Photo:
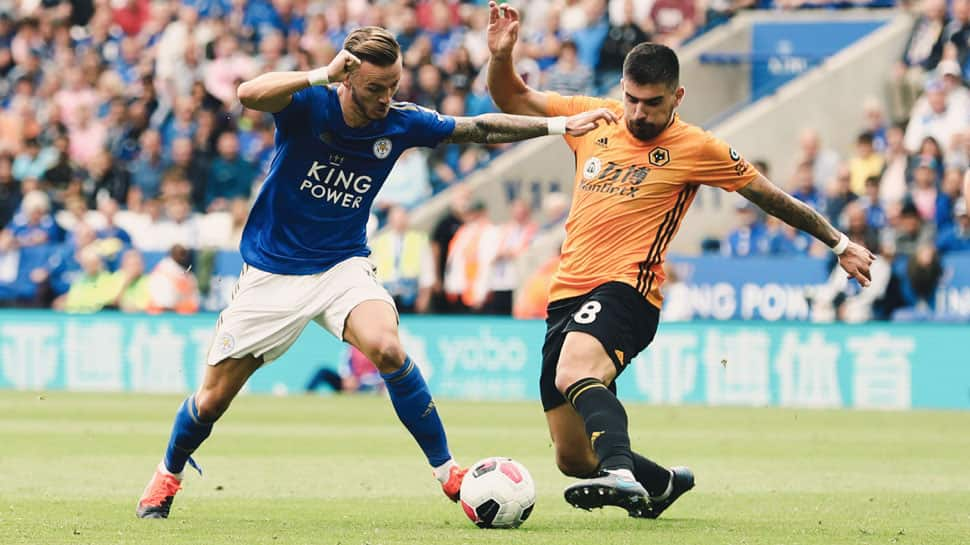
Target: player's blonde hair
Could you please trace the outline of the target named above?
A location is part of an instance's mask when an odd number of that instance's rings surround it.
[[[385,29],[375,26],[369,26],[356,29],[349,34],[344,42],[344,48],[364,62],[369,62],[378,66],[386,67],[396,63],[401,54],[400,46],[392,34]]]

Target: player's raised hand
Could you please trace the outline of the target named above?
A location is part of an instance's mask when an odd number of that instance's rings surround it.
[[[518,36],[519,26],[519,14],[516,9],[503,3],[499,5],[494,1],[489,1],[489,23],[487,29],[487,42],[491,54],[496,57],[510,57]]]
[[[566,134],[573,136],[581,136],[595,129],[603,122],[610,124],[616,123],[618,120],[617,116],[611,111],[605,108],[599,108],[568,117],[566,121]]]
[[[345,80],[350,74],[354,72],[361,66],[361,60],[345,49],[340,51],[328,66],[328,78],[330,82],[339,82]]]
[[[862,245],[850,241],[846,249],[839,257],[839,264],[848,274],[849,278],[854,278],[864,287],[868,287],[871,282],[870,266],[875,259],[875,255]]]

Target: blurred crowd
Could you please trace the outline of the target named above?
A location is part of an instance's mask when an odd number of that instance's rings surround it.
[[[921,11],[889,82],[888,109],[878,97],[867,100],[859,124],[854,151],[846,157],[827,147],[813,128],[806,128],[800,136],[797,165],[786,187],[795,197],[815,208],[853,239],[881,257],[872,267],[873,285],[865,291],[834,267],[828,283],[813,299],[815,319],[857,322],[873,319],[918,319],[932,317],[936,291],[943,274],[940,257],[953,253],[970,252],[970,218],[961,190],[970,161],[970,92],[966,85],[970,47],[970,0],[954,0],[949,8],[944,0],[927,0],[920,6]],[[722,241],[709,241],[707,249],[736,257],[759,255],[827,255],[827,249],[806,235],[762,214],[745,201],[737,205],[738,226]],[[756,161],[757,168],[770,177],[769,165]]]
[[[106,275],[119,273],[124,256],[150,255],[152,263],[180,246],[194,259],[198,252],[236,248],[250,203],[272,158],[274,128],[271,116],[242,108],[234,94],[238,83],[265,71],[310,69],[329,63],[352,28],[373,24],[392,29],[402,46],[405,66],[398,98],[455,115],[474,115],[494,108],[485,87],[487,9],[484,3],[443,0],[329,1],[274,0],[90,1],[35,0],[0,3],[0,256],[0,304],[78,309],[67,295],[73,283],[95,278],[95,256]],[[568,93],[595,93],[616,84],[625,52],[648,38],[677,46],[707,25],[751,4],[698,3],[693,0],[536,0],[514,3],[523,11],[522,42],[515,52],[517,68],[530,85]],[[412,151],[402,157],[376,202],[378,223],[384,225],[392,208],[410,209],[488,162],[502,147],[470,144]],[[104,306],[118,307],[117,299],[107,298]]]
[[[0,5],[0,306],[39,306],[86,312],[100,308],[192,311],[208,290],[207,264],[216,250],[237,248],[251,200],[272,160],[274,127],[271,116],[242,108],[234,93],[239,82],[268,70],[309,70],[329,63],[352,28],[375,23],[393,31],[403,47],[405,68],[398,97],[453,115],[472,115],[493,110],[485,85],[487,4],[483,1],[425,0],[182,0],[24,0]],[[535,0],[510,2],[523,12],[521,39],[515,53],[517,70],[531,86],[566,93],[602,93],[617,83],[624,56],[635,44],[649,39],[676,47],[742,9],[881,5],[877,2],[823,2],[740,0]],[[435,274],[425,273],[410,304],[416,310],[474,309],[506,313],[514,278],[501,266],[535,231],[517,232],[489,223],[477,204],[471,203],[452,212],[429,238]],[[376,223],[397,223],[391,212],[401,216],[435,193],[459,183],[503,148],[471,144],[411,151],[402,157],[377,200]],[[513,215],[521,218],[529,209],[522,204]]]
[[[568,212],[569,200],[565,195],[554,193],[547,195],[540,210],[534,213],[527,201],[517,200],[511,204],[509,218],[503,222],[494,222],[487,207],[482,201],[473,201],[468,186],[459,186],[451,195],[449,210],[435,223],[430,233],[410,228],[408,213],[403,207],[393,207],[389,214],[388,229],[371,239],[372,259],[377,266],[378,277],[394,298],[400,311],[423,313],[512,315],[515,291],[526,281],[528,271],[523,271],[521,259],[528,251],[540,232],[554,228],[559,229]]]

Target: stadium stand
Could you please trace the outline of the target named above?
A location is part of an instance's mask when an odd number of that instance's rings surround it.
[[[237,82],[261,71],[314,68],[331,60],[350,28],[379,23],[393,30],[404,48],[406,68],[398,98],[456,115],[472,115],[493,109],[482,75],[487,56],[484,3],[438,0],[410,2],[135,1],[123,4],[63,2],[22,3],[0,14],[0,226],[0,306],[141,310],[218,310],[225,305],[241,263],[236,249],[250,202],[272,157],[273,119],[240,106],[234,95]],[[692,94],[682,115],[704,123],[730,140],[769,115],[786,124],[794,118],[784,107],[834,78],[840,68],[857,66],[851,55],[880,54],[891,76],[882,81],[866,72],[865,96],[855,97],[836,134],[803,120],[787,153],[778,141],[762,155],[771,160],[772,178],[880,252],[890,264],[879,296],[860,301],[854,286],[831,277],[816,244],[750,209],[723,202],[721,219],[738,216],[734,231],[710,233],[702,227],[682,235],[672,266],[680,280],[669,291],[685,296],[685,316],[722,317],[712,298],[719,280],[716,262],[734,258],[749,276],[767,269],[739,263],[781,256],[807,260],[809,275],[787,283],[781,315],[803,319],[970,318],[969,283],[957,272],[970,246],[970,225],[959,187],[970,156],[970,93],[967,89],[970,13],[967,0],[929,0],[917,6],[870,11],[844,8],[891,8],[892,3],[712,2],[665,0],[584,0],[520,2],[525,15],[517,68],[529,84],[566,93],[608,94],[617,81],[622,57],[636,43],[650,39],[683,49],[684,75]],[[541,306],[541,283],[554,259],[570,190],[524,169],[514,181],[495,174],[523,164],[523,150],[551,144],[534,142],[518,146],[450,146],[402,158],[375,208],[375,226],[397,213],[409,244],[394,244],[392,228],[382,231],[376,258],[393,264],[395,248],[410,248],[406,269],[386,277],[418,311],[511,313],[513,292],[529,292],[520,315],[535,315]],[[805,21],[821,18],[841,25],[836,37],[811,50],[798,45]],[[90,305],[91,288],[81,304],[67,305],[68,293],[112,276],[105,302]],[[189,257],[169,255],[180,246],[192,254],[191,286],[164,286],[163,278]],[[740,279],[733,316],[772,317],[743,299]],[[529,168],[571,170],[571,163],[552,161]],[[494,180],[475,183],[474,198],[461,187],[481,174]],[[752,160],[763,150],[738,142]],[[721,93],[704,84],[719,78]],[[99,255],[104,274],[89,262]],[[767,18],[789,13],[780,24]],[[134,290],[140,278],[155,279]]]

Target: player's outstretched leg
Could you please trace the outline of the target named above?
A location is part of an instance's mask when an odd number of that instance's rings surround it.
[[[548,424],[555,449],[557,466],[564,475],[581,479],[591,479],[600,476],[598,459],[592,448],[582,419],[570,404],[563,404],[546,411]],[[629,516],[637,518],[656,518],[679,497],[693,487],[693,475],[689,468],[675,467],[669,470],[635,452],[632,452],[634,467],[633,474],[637,481],[641,483],[650,495],[644,502],[630,503],[627,509]]]
[[[152,478],[146,487],[136,509],[136,515],[141,518],[167,518],[175,495],[181,489],[182,473],[187,462],[201,472],[198,465],[192,460],[191,455],[211,433],[213,423],[204,421],[200,418],[194,393],[183,401],[176,414],[169,442],[163,461],[159,463]]]
[[[567,502],[578,508],[589,509],[613,505],[629,510],[644,503],[648,495],[647,491],[635,478],[633,472],[634,467],[627,428],[626,412],[613,393],[599,379],[588,377],[575,382],[563,393],[583,419],[595,453],[600,463],[601,475],[585,479],[567,488],[564,495]]]
[[[225,411],[246,380],[261,364],[259,360],[250,356],[242,359],[227,359],[214,366],[208,366],[202,388],[182,402],[177,412],[164,458],[159,464],[137,504],[136,515],[140,518],[167,518],[176,493],[181,489],[182,475],[186,462],[202,473],[201,469],[190,456],[210,434],[214,423]]]
[[[589,509],[611,505],[629,509],[646,501],[648,493],[633,475],[634,464],[627,427],[627,417],[625,409],[607,385],[617,375],[617,368],[598,338],[586,332],[572,331],[567,333],[556,365],[555,386],[583,421],[583,426],[599,465],[600,475],[583,480],[567,488],[564,494],[566,501],[575,507]]]
[[[412,435],[426,456],[435,476],[441,484],[444,492],[452,501],[458,501],[461,483],[467,470],[460,467],[451,457],[445,431],[427,384],[418,367],[404,352],[397,333],[397,318],[392,307],[383,300],[361,302],[350,314],[345,325],[344,338],[363,352],[377,366],[385,383],[393,406],[400,420]]]

